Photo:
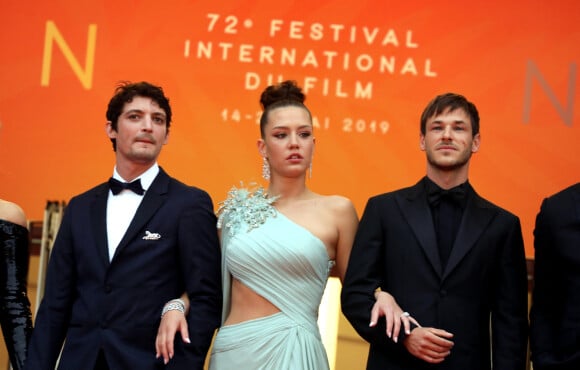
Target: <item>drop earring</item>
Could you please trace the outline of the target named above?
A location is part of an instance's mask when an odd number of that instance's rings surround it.
[[[265,180],[269,180],[270,178],[270,169],[268,161],[266,157],[263,157],[262,172],[262,176]]]

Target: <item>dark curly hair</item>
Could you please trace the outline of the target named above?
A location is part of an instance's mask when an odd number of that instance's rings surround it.
[[[164,110],[166,115],[166,122],[167,134],[169,131],[172,115],[169,99],[165,96],[162,88],[145,81],[134,83],[127,81],[122,81],[116,87],[114,96],[110,100],[106,113],[107,121],[110,121],[113,130],[117,131],[118,125],[118,119],[122,112],[125,104],[130,102],[137,96],[150,98],[158,104],[160,108]],[[116,150],[116,139],[110,139],[113,145],[113,149]]]

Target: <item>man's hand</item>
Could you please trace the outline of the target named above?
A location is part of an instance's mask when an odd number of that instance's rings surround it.
[[[411,331],[410,335],[407,336],[403,342],[404,345],[411,354],[424,361],[435,364],[440,363],[450,354],[450,351],[454,344],[450,339],[453,337],[453,334],[441,329],[425,327],[417,327]]]

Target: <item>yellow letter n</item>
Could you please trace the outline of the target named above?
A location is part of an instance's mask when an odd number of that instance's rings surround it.
[[[41,86],[49,86],[51,68],[53,41],[57,44],[73,71],[80,81],[83,87],[88,90],[92,87],[92,81],[94,65],[94,60],[97,28],[96,24],[90,24],[88,28],[86,56],[85,57],[85,68],[83,70],[79,63],[53,21],[47,21],[44,48],[41,79]]]

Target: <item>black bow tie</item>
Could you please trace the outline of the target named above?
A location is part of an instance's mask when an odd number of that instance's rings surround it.
[[[119,194],[124,189],[130,190],[139,195],[144,195],[144,190],[141,184],[140,179],[137,179],[130,183],[122,182],[113,178],[109,178],[109,185],[113,195]]]
[[[440,203],[442,199],[447,199],[459,205],[462,204],[466,196],[466,192],[463,186],[460,185],[450,189],[442,189],[438,187],[434,186],[429,187],[428,192],[428,201],[430,205],[436,206]]]

